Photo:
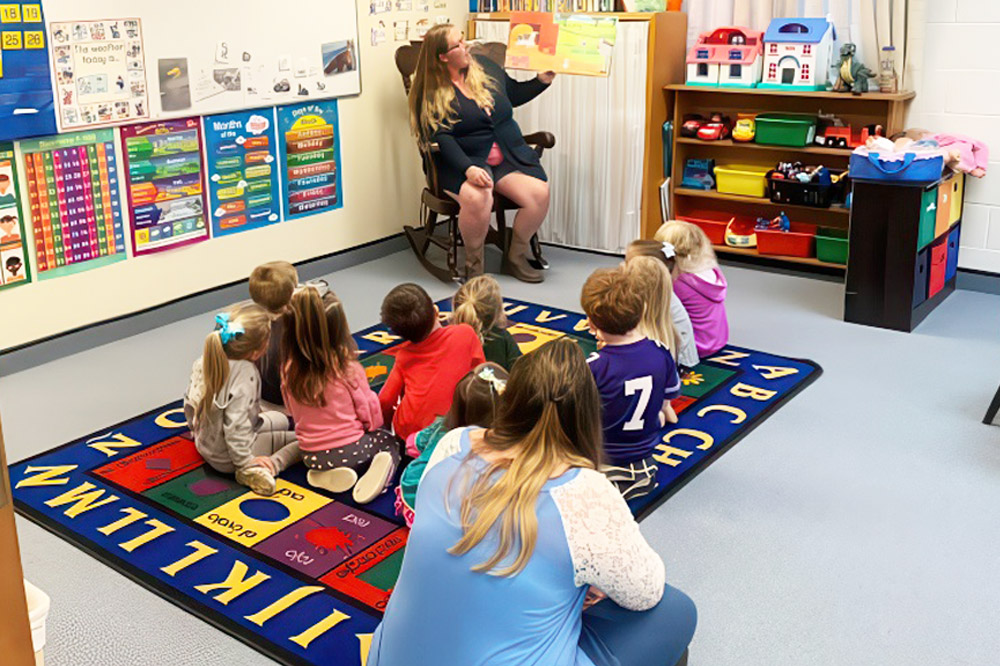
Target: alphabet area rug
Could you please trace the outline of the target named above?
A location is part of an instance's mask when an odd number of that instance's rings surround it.
[[[281,476],[276,496],[264,498],[209,468],[196,452],[179,401],[10,466],[10,478],[18,511],[133,580],[282,663],[294,665],[351,664],[363,666],[371,639],[400,570],[409,531],[395,511],[393,492],[359,508],[348,495],[331,495],[308,485],[304,467],[298,465]],[[665,429],[655,455],[659,463],[658,490],[629,504],[639,519],[648,514],[822,373],[815,363],[731,346],[701,363],[683,381],[683,396],[673,403],[680,422]],[[512,299],[505,303],[512,335],[526,354],[556,337],[571,336],[588,355],[597,349],[583,315]],[[354,334],[370,383],[377,390],[391,371],[398,339],[380,325]]]

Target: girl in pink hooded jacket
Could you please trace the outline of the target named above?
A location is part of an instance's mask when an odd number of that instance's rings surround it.
[[[712,245],[703,230],[695,224],[682,221],[668,221],[659,228],[655,235],[655,240],[670,243],[675,247],[676,259],[673,280],[674,293],[683,304],[691,319],[698,356],[703,359],[721,350],[728,343],[729,329],[725,308],[727,283],[718,265]]]

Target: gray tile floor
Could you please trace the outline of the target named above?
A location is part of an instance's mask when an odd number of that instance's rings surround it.
[[[1000,648],[1000,430],[979,424],[1000,379],[1000,297],[966,291],[954,293],[913,335],[843,324],[841,284],[727,266],[733,343],[817,361],[826,373],[643,522],[642,530],[667,563],[668,580],[693,596],[701,613],[689,663],[714,666],[773,665],[993,665]],[[52,596],[47,659],[50,666],[267,664],[268,659],[126,579],[29,522],[18,520],[26,576]],[[179,397],[211,319],[205,314],[0,379],[0,398],[9,458],[16,461]],[[330,275],[328,279],[344,300],[355,329],[375,322],[382,294],[401,281],[419,281],[438,299],[449,295],[451,289],[429,278],[408,253],[401,253]],[[615,263],[615,258],[549,249],[553,267],[544,285],[531,286],[500,278],[506,295],[578,310],[579,286],[592,268]]]

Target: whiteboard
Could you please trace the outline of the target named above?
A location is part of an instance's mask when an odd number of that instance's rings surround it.
[[[65,131],[150,120],[174,118],[356,95],[361,93],[357,7],[355,0],[298,0],[287,5],[269,0],[45,0],[59,129]],[[135,19],[141,34],[136,40]]]

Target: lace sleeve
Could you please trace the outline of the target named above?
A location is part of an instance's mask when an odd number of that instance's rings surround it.
[[[424,473],[425,474],[432,468],[442,461],[461,451],[461,438],[464,428],[456,428],[445,434],[440,440],[428,460]]]
[[[600,589],[619,605],[630,610],[646,610],[656,605],[662,597],[665,581],[665,569],[662,561],[645,540],[626,503],[617,490],[599,471],[582,469],[577,478],[552,490],[552,496],[560,513],[567,538],[574,569],[574,579],[577,586],[592,585]]]

